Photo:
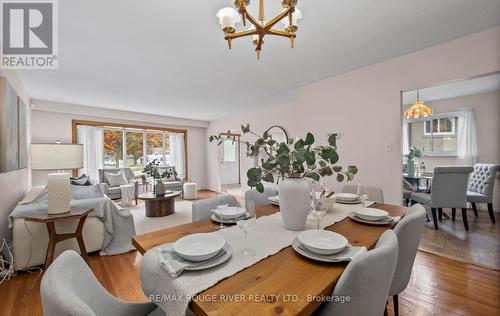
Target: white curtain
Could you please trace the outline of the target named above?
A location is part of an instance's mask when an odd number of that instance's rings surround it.
[[[169,132],[170,152],[170,165],[175,166],[179,178],[184,178],[185,174],[185,152],[184,133],[177,133]]]
[[[90,177],[91,182],[95,184],[99,183],[99,177],[98,170],[103,168],[103,159],[104,155],[103,148],[103,129],[99,127],[78,125],[77,128],[77,139],[78,143],[83,145],[83,153],[84,157],[83,162],[83,169],[79,170],[79,175],[84,173]]]
[[[402,142],[403,148],[403,155],[408,155],[409,153],[409,131],[408,120],[404,119],[403,120],[403,132],[402,136],[403,138]]]
[[[477,136],[475,120],[474,112],[470,109],[466,109],[461,111],[458,117],[457,136],[457,152],[459,159],[463,160],[465,164],[472,165],[477,162]]]

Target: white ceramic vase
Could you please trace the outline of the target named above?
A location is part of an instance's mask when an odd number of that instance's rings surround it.
[[[311,208],[311,201],[310,197],[311,187],[309,182],[302,178],[297,179],[285,178],[280,184],[278,189],[279,193],[280,211],[283,221],[285,229],[296,230],[303,230],[305,227],[306,221]]]

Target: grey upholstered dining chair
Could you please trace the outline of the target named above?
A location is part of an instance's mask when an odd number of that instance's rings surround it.
[[[366,187],[368,191],[368,200],[381,203],[385,203],[384,202],[383,190],[381,188],[374,186],[366,186]],[[358,189],[358,185],[344,185],[343,189],[342,187],[342,192],[344,193],[348,193],[357,194]]]
[[[277,191],[276,189],[265,187],[263,193],[261,193],[254,189],[249,190],[245,192],[245,201],[253,201],[255,206],[261,206],[268,205],[272,204],[270,200],[268,198],[272,196],[276,196],[277,195]]]
[[[496,175],[500,170],[500,165],[496,164],[475,164],[474,169],[470,176],[468,186],[467,197],[467,201],[471,203],[475,216],[478,216],[476,203],[483,203],[487,204],[490,218],[493,224],[495,220],[493,209],[493,192]]]
[[[393,296],[394,308],[394,312],[395,316],[399,316],[399,307],[398,294],[402,292],[407,286],[410,279],[412,269],[420,241],[424,225],[425,213],[426,215],[425,209],[422,205],[416,204],[407,210],[406,214],[396,226],[394,229],[398,239],[398,258],[389,295]]]
[[[442,167],[436,167],[434,170],[432,189],[431,193],[412,193],[411,196],[412,204],[418,203],[432,207],[431,208],[432,215],[435,229],[439,229],[437,211],[439,212],[439,219],[442,219],[442,208],[452,208],[452,219],[455,220],[455,212],[456,208],[461,208],[465,230],[469,230],[466,210],[467,202],[467,184],[469,175],[473,170],[472,166],[444,166]]]
[[[340,303],[336,302],[329,302],[322,306],[319,315],[348,315],[379,316],[383,314],[385,309],[388,295],[396,265],[398,253],[398,243],[396,235],[392,230],[388,230],[383,233],[374,249],[358,255],[349,263],[337,283],[333,291],[332,296],[337,296],[350,297],[349,302]]]
[[[192,209],[192,220],[193,222],[210,219],[212,212],[210,212],[219,205],[227,204],[230,206],[239,206],[239,203],[235,196],[229,195],[220,195],[218,196],[193,202]]]
[[[51,316],[100,316],[98,315],[133,316],[143,315],[156,316],[165,315],[163,311],[153,302],[140,303],[126,302],[112,296],[99,282],[83,259],[75,251],[69,250],[59,255],[46,271],[41,282],[41,296],[44,314]]]

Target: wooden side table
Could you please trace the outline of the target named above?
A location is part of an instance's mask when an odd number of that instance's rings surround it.
[[[76,238],[80,249],[81,255],[88,264],[88,257],[82,235],[83,226],[88,215],[90,213],[95,209],[91,208],[71,208],[70,212],[59,214],[35,214],[25,217],[25,221],[45,223],[47,227],[49,238],[45,262],[45,269],[47,269],[52,262],[54,257],[55,245],[59,242],[72,238]],[[71,233],[57,234],[55,227],[55,223],[58,222],[73,220],[79,220],[75,233]]]

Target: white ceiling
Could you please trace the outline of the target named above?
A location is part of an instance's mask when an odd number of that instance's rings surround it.
[[[421,89],[419,89],[419,97],[421,101],[431,101],[459,97],[500,90],[500,74],[493,74],[488,76],[453,82]],[[411,91],[407,91],[403,93],[403,106],[409,105],[417,100],[417,90],[413,90]]]
[[[60,57],[58,70],[21,71],[21,78],[32,98],[196,119],[211,120],[244,111],[250,107],[263,106],[286,100],[298,86],[332,76],[495,26],[500,24],[500,0],[332,0],[298,1],[304,15],[294,49],[290,49],[288,40],[283,38],[268,38],[264,45],[262,59],[257,62],[250,39],[234,40],[232,52],[228,50],[215,15],[219,8],[232,5],[234,0],[171,0],[167,1],[149,0],[65,0],[59,1],[60,19]],[[267,17],[279,11],[281,0],[268,0]],[[252,0],[254,8],[258,1]]]

